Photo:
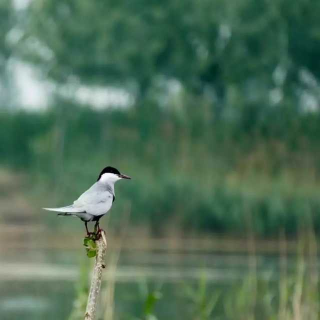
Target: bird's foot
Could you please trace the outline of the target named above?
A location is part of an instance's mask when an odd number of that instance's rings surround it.
[[[95,236],[96,234],[96,238],[98,241],[101,237],[101,234],[103,230],[99,227],[97,230]]]
[[[101,237],[101,233],[103,230],[101,229],[99,224],[97,222],[94,227],[94,232],[96,240],[99,240]]]
[[[94,231],[96,232],[88,232],[85,237],[85,238],[94,240],[95,241],[100,239],[101,238],[101,234],[103,230],[104,229],[100,229],[100,228],[96,230]]]
[[[86,236],[84,237],[88,239],[96,240],[96,233],[94,232],[87,232]]]

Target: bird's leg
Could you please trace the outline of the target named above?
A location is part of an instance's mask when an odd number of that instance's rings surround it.
[[[98,222],[97,220],[94,226],[94,233],[97,233],[97,226]]]
[[[90,236],[90,232],[89,232],[87,223],[85,220],[85,226],[87,234],[87,236]]]
[[[100,229],[100,227],[99,220],[97,220],[95,225],[94,228],[96,234],[98,237],[101,233],[102,229]]]

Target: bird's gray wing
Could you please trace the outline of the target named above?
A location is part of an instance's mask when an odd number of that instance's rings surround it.
[[[109,211],[112,205],[113,200],[114,196],[113,191],[111,187],[96,183],[85,192],[71,205],[63,207],[57,208],[43,208],[46,210],[64,213],[67,213],[71,215],[75,215],[79,216],[83,214],[88,214],[96,216],[102,215]]]
[[[113,196],[112,189],[110,190],[104,186],[97,183],[95,183],[92,187],[85,192],[73,203],[73,207],[95,215],[100,215],[104,213],[109,210],[112,204]]]

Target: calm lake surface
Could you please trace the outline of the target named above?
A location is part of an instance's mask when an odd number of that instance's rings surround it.
[[[195,252],[133,251],[125,250],[120,253],[112,252],[107,258],[107,269],[105,275],[104,286],[115,284],[114,299],[115,319],[130,319],[142,317],[144,302],[148,292],[156,290],[162,292],[162,298],[158,301],[155,312],[160,319],[191,319],[190,313],[191,308],[190,301],[186,293],[189,290],[197,291],[201,281],[205,281],[208,296],[218,289],[222,290],[242,281],[254,269],[258,277],[272,279],[276,282],[279,274],[280,260],[278,255],[257,255],[253,257],[245,254],[208,252]],[[72,310],[80,279],[80,270],[89,270],[88,261],[82,248],[69,250],[41,249],[29,250],[22,249],[8,250],[1,253],[0,274],[0,308],[1,320],[40,320],[67,319]],[[288,265],[294,266],[295,257],[288,259]]]

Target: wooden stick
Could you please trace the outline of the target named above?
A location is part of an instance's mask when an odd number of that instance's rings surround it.
[[[102,272],[105,267],[104,261],[107,248],[107,244],[105,232],[102,229],[100,239],[96,241],[97,247],[97,253],[93,272],[92,277],[90,290],[87,304],[85,316],[84,320],[93,320],[95,319],[97,303],[98,301],[101,286],[102,278]]]

